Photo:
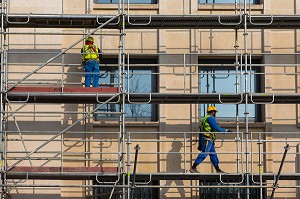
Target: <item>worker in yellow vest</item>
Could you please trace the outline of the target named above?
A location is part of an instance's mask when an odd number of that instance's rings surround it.
[[[197,157],[191,169],[190,170],[191,173],[198,173],[197,166],[209,155],[212,163],[214,167],[218,173],[224,173],[219,167],[219,161],[214,145],[215,145],[216,133],[214,132],[232,132],[232,130],[230,129],[225,129],[220,127],[217,122],[215,118],[218,111],[215,106],[209,106],[207,109],[207,114],[202,120],[200,124],[200,128],[199,141],[199,145],[198,150],[202,151]]]
[[[82,58],[82,65],[84,66],[85,74],[85,87],[90,87],[91,84],[91,82],[93,87],[98,87],[99,85],[99,76],[100,78],[99,69],[99,62],[102,57],[102,55],[101,51],[98,47],[94,45],[94,38],[90,36],[86,39],[85,44],[82,48],[81,50]]]

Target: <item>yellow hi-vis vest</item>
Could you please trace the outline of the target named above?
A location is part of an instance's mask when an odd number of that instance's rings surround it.
[[[207,118],[212,116],[210,115],[206,115],[203,119],[200,124],[200,131],[203,132],[204,132],[203,135],[204,137],[213,139],[214,141],[216,138],[216,134],[212,132],[214,132],[216,131],[212,131],[212,129],[207,121]],[[209,133],[204,133],[206,132],[211,132]]]
[[[94,45],[85,45],[82,49],[82,61],[88,60],[90,59],[94,59],[99,61],[99,57],[98,53],[99,53],[98,47],[97,47]],[[92,47],[94,47],[95,51],[94,51]]]

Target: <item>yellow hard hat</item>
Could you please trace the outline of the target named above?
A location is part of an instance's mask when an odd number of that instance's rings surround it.
[[[94,38],[90,36],[91,37],[86,38],[86,41],[94,42]]]
[[[218,111],[215,106],[209,106],[207,109],[207,113],[213,111],[219,112]]]

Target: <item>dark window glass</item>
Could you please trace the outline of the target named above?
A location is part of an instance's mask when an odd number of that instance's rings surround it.
[[[245,89],[245,78],[244,71],[241,72],[240,67],[237,72],[234,66],[234,60],[199,60],[199,93],[230,93],[244,93]],[[253,67],[251,69],[251,78],[247,77],[248,91],[250,91],[250,88],[252,93],[259,93],[261,90],[261,77],[257,74],[258,70]],[[219,111],[217,115],[218,118],[235,118],[236,114],[236,105],[223,103],[224,104],[217,104],[216,106]],[[256,121],[260,120],[260,105],[250,104],[248,106],[248,118]],[[201,104],[200,116],[203,117],[206,115],[206,111],[207,107],[212,104]],[[241,118],[245,117],[245,105],[240,103],[239,108],[239,117]],[[217,65],[215,66],[201,66],[201,64],[212,64]],[[219,64],[232,64],[232,66],[217,66]],[[257,63],[257,61],[252,61],[252,64]],[[238,85],[238,91],[236,85]],[[250,72],[250,69],[247,70]]]
[[[235,186],[234,184],[240,184],[239,182],[243,181],[241,180],[243,179],[238,179],[239,181],[236,179],[226,180],[225,178],[224,182],[232,184],[233,185],[229,188],[223,189],[225,188],[199,188],[200,193],[199,199],[209,199],[213,198],[224,199],[235,198],[246,199],[247,197],[247,192],[246,188],[240,188]],[[262,196],[261,198],[260,189],[258,188],[250,188],[249,190],[250,198],[253,199],[266,199],[267,197],[267,192],[266,188],[262,188]],[[219,182],[215,180],[205,180],[198,182],[203,186],[220,186],[220,187],[224,185],[224,183]],[[240,185],[246,185],[246,182],[244,182]],[[254,185],[254,182],[250,182],[251,185]],[[262,182],[265,183],[267,182]]]
[[[117,186],[114,190],[112,187],[102,186],[97,186],[93,188],[93,195],[92,199],[105,199],[109,198],[113,199],[117,199],[121,198],[123,191],[122,193],[122,188],[118,187]],[[150,188],[147,187],[143,188],[136,188],[133,190],[131,189],[130,195],[132,195],[128,198],[141,199],[155,199],[159,198],[159,188]],[[151,180],[150,182],[147,180],[136,180],[136,184],[141,184],[141,183],[154,186],[160,185],[158,180]],[[106,185],[109,183],[107,182],[100,182],[100,183],[95,180],[94,182],[93,180],[93,185]],[[113,193],[110,198],[111,191]],[[127,191],[126,193],[126,197],[127,195]]]
[[[157,2],[157,0],[125,0],[125,3],[129,3],[128,2],[131,4],[156,4]],[[103,4],[118,4],[119,2],[119,0],[94,0],[94,3]]]
[[[200,3],[205,4],[234,4],[237,3],[235,2],[240,3],[240,0],[199,0]],[[247,3],[251,2],[249,3],[251,4],[259,4],[259,0],[247,0]],[[244,1],[241,1],[241,3],[244,3]]]
[[[126,76],[124,84],[125,90],[131,93],[145,93],[149,94],[149,101],[150,99],[150,93],[154,93],[157,92],[157,80],[156,67],[148,66],[146,64],[155,64],[158,62],[153,59],[149,60],[145,59],[130,59],[130,65],[136,65],[134,66],[130,66]],[[157,121],[157,105],[153,104],[141,103],[135,103],[133,100],[132,103],[126,104],[124,108],[126,118],[136,121]],[[118,87],[118,70],[117,66],[111,66],[111,64],[117,65],[117,59],[113,60],[103,60],[101,64],[107,64],[107,66],[101,66],[99,71],[103,74],[100,77],[100,85],[108,85]],[[108,104],[102,107],[97,111],[106,112],[120,112],[120,104]],[[95,120],[110,119],[118,119],[120,115],[114,114],[96,114]],[[137,64],[141,64],[140,66]],[[130,101],[130,94],[129,99]]]

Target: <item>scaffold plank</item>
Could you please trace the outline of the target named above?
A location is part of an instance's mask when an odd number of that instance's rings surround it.
[[[98,103],[103,102],[114,96],[114,94],[118,92],[118,89],[113,87],[107,87],[106,89],[96,88],[89,88],[67,89],[63,92],[46,92],[50,90],[46,87],[43,93],[41,88],[38,92],[34,89],[30,93],[30,89],[18,90],[12,90],[7,93],[7,100],[9,101],[31,103]],[[164,104],[192,104],[211,103],[220,104],[224,103],[239,104],[245,104],[246,94],[209,93],[181,94],[171,93],[127,93],[125,97],[125,103],[141,103]],[[261,93],[251,94],[252,95],[247,94],[248,102],[250,104],[300,104],[300,94],[279,94]],[[122,103],[121,98],[117,98],[110,101],[110,103]]]
[[[245,23],[243,15],[125,15],[125,25],[127,29],[205,29],[242,29],[245,27]],[[96,28],[110,19],[115,16],[105,15],[49,15],[45,14],[41,15],[35,14],[22,15],[18,14],[13,15],[11,14],[4,19],[7,19],[5,24],[6,28],[16,27],[23,28]],[[300,15],[248,15],[246,18],[247,29],[296,29],[300,28]],[[118,29],[122,20],[114,19],[114,20],[103,28],[107,29]]]
[[[117,173],[101,172],[98,173],[94,172],[11,172],[11,171],[6,174],[8,179],[40,179],[59,180],[57,179],[64,180],[76,179],[85,180],[93,180],[96,178],[100,181],[113,181],[117,178],[118,174]],[[200,180],[198,181],[209,180],[220,181],[221,178],[223,182],[224,181],[229,180],[231,181],[242,182],[245,174],[239,173],[227,173],[223,174],[215,173],[158,173],[152,173],[146,174],[136,173],[136,180],[146,181],[153,180]],[[280,180],[300,180],[300,173],[286,173],[280,175]],[[274,181],[277,175],[273,173],[262,173],[262,180],[267,180]],[[249,174],[255,181],[259,181],[260,177],[259,174]]]

